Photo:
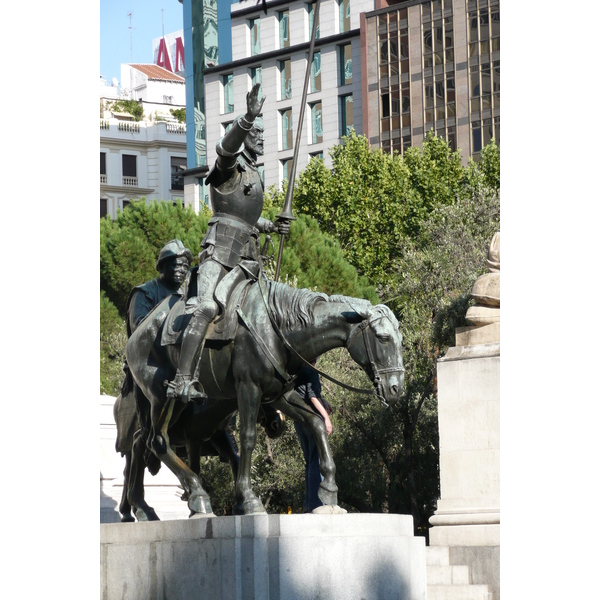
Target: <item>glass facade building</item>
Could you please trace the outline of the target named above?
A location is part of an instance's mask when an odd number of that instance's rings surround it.
[[[500,0],[401,0],[365,14],[366,49],[362,59],[366,61],[367,112],[363,114],[363,123],[371,144],[390,152],[402,152],[408,147],[421,144],[428,131],[445,138],[453,149],[462,148],[463,160],[470,156],[477,160],[482,147],[493,137],[500,145]]]

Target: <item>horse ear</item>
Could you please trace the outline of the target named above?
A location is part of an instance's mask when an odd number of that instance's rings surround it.
[[[351,324],[355,324],[360,323],[363,319],[357,312],[353,311],[344,311],[343,310],[342,315],[346,320],[347,322]]]
[[[358,304],[359,305],[352,305],[353,312],[344,312],[342,313],[348,322],[353,323],[358,323],[366,319],[369,319],[373,314],[371,306]]]

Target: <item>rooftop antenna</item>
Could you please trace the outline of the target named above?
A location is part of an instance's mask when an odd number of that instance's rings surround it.
[[[130,19],[130,23],[129,27],[130,31],[130,62],[133,63],[133,52],[132,31],[132,13],[131,11],[127,14]]]

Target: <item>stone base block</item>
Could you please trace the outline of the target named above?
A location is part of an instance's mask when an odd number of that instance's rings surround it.
[[[500,524],[478,524],[476,525],[469,525],[435,526],[430,529],[429,533],[431,546],[495,546],[500,544]]]
[[[128,600],[209,598],[213,600],[313,600],[320,597],[330,600],[365,599],[427,600],[425,539],[414,536],[412,517],[403,515],[367,514],[326,515],[308,514],[304,515],[270,515],[235,517],[219,517],[147,523],[113,523],[101,525],[101,600]]]

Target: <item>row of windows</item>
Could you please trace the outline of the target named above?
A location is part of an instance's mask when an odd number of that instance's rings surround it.
[[[339,97],[340,133],[340,137],[349,134],[354,125],[353,104],[353,96],[350,94]],[[322,103],[320,100],[308,104],[311,117],[311,129],[310,144],[322,143],[323,139]],[[280,142],[280,150],[288,150],[293,148],[293,135],[294,134],[292,109],[288,108],[279,111],[282,135]],[[222,136],[226,133],[232,125],[233,121],[222,123]]]
[[[338,86],[352,85],[352,55],[351,42],[338,46]],[[279,83],[279,100],[284,100],[292,97],[292,85],[291,58],[278,61]],[[223,93],[223,105],[222,110],[223,114],[233,113],[234,109],[234,80],[233,73],[220,76]],[[321,83],[321,51],[316,51],[313,55],[310,74],[310,93],[320,92],[322,90]],[[250,69],[249,74],[252,86],[258,83],[262,83],[262,67],[254,67]]]
[[[279,37],[279,48],[283,49],[290,47],[290,19],[289,10],[287,8],[276,12],[276,18],[278,23]],[[250,44],[251,56],[257,56],[261,54],[261,40],[260,27],[261,17],[257,16],[247,21],[250,37]],[[339,27],[339,33],[349,32],[351,27],[350,20],[350,0],[337,0],[337,15]],[[309,29],[309,33],[312,34],[315,4],[315,2],[306,5],[306,10],[308,15]],[[317,21],[315,39],[320,39],[320,13]]]
[[[339,126],[340,126],[339,133],[340,137],[348,135],[354,126],[353,103],[353,96],[350,94],[339,97],[339,113],[340,117]],[[322,103],[320,100],[308,105],[311,117],[311,123],[310,144],[317,144],[323,142],[323,110]],[[291,108],[287,108],[279,111],[282,136],[280,142],[280,150],[290,150],[293,146],[293,113]]]
[[[138,186],[137,163],[137,155],[121,154],[122,180],[122,185],[127,186]],[[171,190],[184,190],[182,173],[186,170],[187,166],[186,158],[180,157],[171,157]],[[107,183],[107,175],[106,152],[100,152],[100,173],[101,183]]]

